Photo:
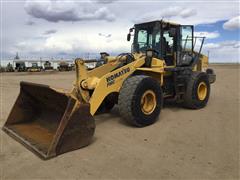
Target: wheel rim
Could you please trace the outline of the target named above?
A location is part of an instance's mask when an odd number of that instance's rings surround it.
[[[148,115],[152,113],[155,109],[157,104],[156,97],[155,93],[151,90],[148,90],[142,95],[141,100],[141,109],[144,114]]]
[[[206,98],[207,94],[207,86],[205,82],[201,82],[200,84],[199,82],[198,88],[198,92],[197,90],[199,100],[204,100]]]

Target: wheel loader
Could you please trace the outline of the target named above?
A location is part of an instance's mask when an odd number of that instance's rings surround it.
[[[41,72],[43,69],[43,67],[38,65],[38,63],[34,63],[36,62],[32,63],[32,66],[27,68],[27,71],[30,72]]]
[[[127,37],[128,42],[133,36],[133,40],[131,53],[123,53],[114,57],[108,54],[104,56],[104,64],[92,70],[88,71],[84,64],[84,60],[80,58],[75,59],[76,71],[76,80],[74,81],[72,90],[69,92],[44,85],[26,82],[20,82],[20,93],[2,129],[7,133],[41,158],[46,159],[52,158],[63,153],[78,149],[89,145],[92,141],[95,129],[95,122],[93,116],[103,108],[109,111],[116,103],[123,119],[132,125],[139,127],[147,126],[152,124],[157,120],[165,100],[172,99],[181,104],[186,108],[195,109],[199,109],[205,107],[208,101],[210,94],[210,84],[215,82],[216,76],[213,70],[208,68],[208,57],[201,53],[204,37],[194,37],[193,25],[183,25],[160,20],[133,25],[135,26],[129,30]]]

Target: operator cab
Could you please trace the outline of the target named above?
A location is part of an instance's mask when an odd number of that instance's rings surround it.
[[[138,24],[131,28],[127,38],[130,42],[131,34],[134,30],[134,37],[132,47],[132,53],[139,52],[145,53],[149,49],[153,49],[156,53],[155,57],[165,60],[167,66],[188,66],[192,64],[194,60],[195,54],[193,50],[194,46],[193,27],[192,25],[182,25],[168,22],[162,21],[156,21]]]

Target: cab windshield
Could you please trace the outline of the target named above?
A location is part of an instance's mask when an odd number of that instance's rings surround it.
[[[144,52],[148,49],[151,48],[157,50],[159,53],[160,47],[160,36],[161,38],[160,32],[160,28],[157,27],[159,26],[150,26],[146,27],[142,26],[140,27],[136,27],[135,30],[135,36],[133,45],[135,53],[136,52]]]

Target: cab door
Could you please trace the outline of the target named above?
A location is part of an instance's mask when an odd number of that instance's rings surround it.
[[[180,54],[177,65],[180,66],[189,66],[192,62],[194,57],[193,50],[193,38],[194,40],[193,33],[193,26],[191,25],[181,25],[180,28],[180,36],[179,40],[180,40],[179,46],[180,44],[179,51],[180,49]]]

